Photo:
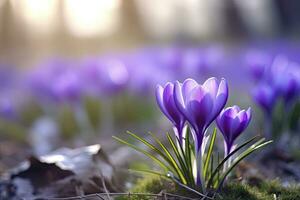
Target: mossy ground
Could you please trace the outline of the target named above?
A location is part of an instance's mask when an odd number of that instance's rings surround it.
[[[280,185],[277,181],[272,181],[268,182],[263,182],[255,186],[246,185],[246,184],[237,183],[233,183],[226,186],[220,194],[218,198],[216,199],[223,200],[239,200],[237,199],[246,200],[300,200],[300,187],[298,186],[294,186],[284,187]]]
[[[225,186],[221,192],[215,196],[215,200],[300,200],[300,186],[296,186],[284,187],[280,185],[277,181],[271,181],[269,182],[262,182],[258,184],[254,185],[250,185],[239,183],[231,183]],[[146,193],[157,194],[163,191],[166,192],[183,196],[187,196],[191,197],[191,193],[178,188],[176,185],[169,181],[161,178],[157,176],[149,176],[139,180],[131,190],[132,193]],[[154,199],[153,197],[131,196],[130,199],[132,200],[149,200]],[[128,197],[117,198],[120,199],[129,199]]]

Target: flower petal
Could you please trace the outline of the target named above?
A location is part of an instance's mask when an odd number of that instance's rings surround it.
[[[219,87],[218,80],[214,77],[212,77],[208,79],[204,82],[203,86],[211,95],[214,100],[216,98]]]
[[[208,125],[216,118],[224,107],[227,101],[228,97],[228,87],[227,83],[225,79],[222,79],[219,85],[214,104],[214,107],[212,112],[210,116],[210,121],[209,119]]]
[[[207,122],[207,120],[213,108],[213,100],[211,96],[203,87],[199,86],[192,90],[190,94],[187,98],[187,109],[192,118],[191,122],[197,129],[198,135],[200,130],[200,132],[204,131],[205,126]]]
[[[183,100],[186,101],[186,99],[189,94],[193,89],[199,85],[195,80],[191,79],[187,79],[183,82],[182,86],[182,90]]]
[[[165,109],[163,97],[164,90],[162,86],[161,85],[157,85],[156,90],[156,100],[158,105],[163,113],[170,119],[171,119],[171,118],[168,113],[166,109]]]

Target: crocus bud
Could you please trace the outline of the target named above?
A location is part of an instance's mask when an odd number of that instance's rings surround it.
[[[183,140],[183,128],[185,123],[185,119],[184,116],[180,113],[175,104],[174,97],[174,84],[172,83],[168,83],[163,87],[159,85],[158,85],[156,89],[156,99],[159,106],[161,110],[173,124],[176,129],[175,133],[181,144],[182,144]]]
[[[248,108],[246,112],[246,110],[242,110],[237,106],[232,106],[234,107],[229,107],[223,110],[217,118],[216,121],[219,129],[223,135],[225,142],[225,155],[229,154],[231,152],[234,142],[237,138],[247,127],[251,119],[251,108]]]

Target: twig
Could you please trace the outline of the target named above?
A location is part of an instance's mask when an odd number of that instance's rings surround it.
[[[101,172],[100,174],[100,178],[102,182],[103,187],[105,191],[105,193],[106,193],[109,200],[112,200],[109,194],[109,190],[108,192],[105,182],[104,177]]]
[[[94,194],[84,195],[80,196],[68,197],[51,197],[45,198],[45,197],[42,199],[49,200],[71,200],[82,199],[86,198],[97,197],[101,199],[105,199],[102,197],[103,195],[107,196],[107,194],[109,194],[111,199],[112,196],[120,196],[124,195],[129,196],[144,196],[155,197],[159,197],[163,198],[165,194],[166,197],[175,197],[180,199],[193,200],[197,200],[194,198],[192,198],[178,195],[169,193],[159,194],[143,193],[96,193]],[[36,200],[40,198],[32,198],[30,199],[25,199],[28,200]]]
[[[169,172],[167,175],[169,177],[175,182],[182,187],[183,187],[188,190],[189,190],[198,195],[204,198],[201,199],[205,199],[205,198],[213,200],[214,199],[210,197],[195,190],[181,183],[175,178],[173,174]]]

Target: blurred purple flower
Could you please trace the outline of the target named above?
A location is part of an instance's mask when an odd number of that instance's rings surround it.
[[[282,92],[282,94],[286,103],[288,103],[292,101],[298,97],[299,95],[299,88],[300,90],[299,80],[292,76],[288,76],[290,77],[286,77],[285,83]]]
[[[65,72],[66,68],[70,65],[66,60],[60,59],[53,59],[45,62],[41,64],[36,68],[32,70],[27,74],[26,79],[26,83],[28,86],[33,95],[36,97],[42,102],[46,101],[47,102],[54,102],[59,100],[59,98],[56,93],[53,87],[53,86],[57,79],[61,74]]]
[[[16,114],[16,102],[13,93],[17,89],[18,83],[17,78],[18,80],[18,74],[16,70],[13,66],[6,64],[2,64],[1,62],[0,67],[0,113],[1,117],[5,118],[6,119],[11,119],[15,118]]]
[[[107,94],[111,95],[124,89],[127,85],[130,77],[128,69],[123,60],[117,57],[97,58],[91,58],[84,61],[82,67],[82,71],[84,78],[87,83],[88,90],[94,94],[92,95],[98,96],[102,94],[107,95]]]
[[[158,85],[156,89],[156,99],[159,106],[161,110],[173,124],[176,130],[175,133],[178,139],[181,146],[183,143],[183,139],[184,135],[183,134],[183,130],[185,123],[185,119],[184,117],[179,111],[175,104],[174,95],[174,84],[169,82],[163,87],[159,85]]]
[[[16,117],[16,107],[15,103],[11,97],[8,96],[4,96],[0,98],[0,114],[3,118],[8,119],[15,119]]]
[[[195,80],[191,79],[186,79],[182,84],[177,81],[175,85],[174,96],[175,94],[175,102],[178,108],[193,128],[193,134],[195,141],[196,145],[196,149],[198,152],[201,151],[202,144],[205,132],[207,128],[211,123],[214,120],[224,107],[227,101],[228,95],[228,87],[227,83],[225,79],[221,79],[220,83],[216,78],[212,77],[205,81],[202,85],[198,84]]]
[[[140,95],[151,94],[157,84],[164,84],[169,80],[173,80],[177,71],[170,67],[169,63],[166,60],[164,65],[160,57],[160,52],[158,48],[156,51],[147,49],[132,55],[127,59],[127,63],[129,67],[130,75],[130,81],[129,86],[132,91],[136,92]]]
[[[184,66],[183,65],[183,58],[186,50],[180,47],[173,47],[171,48],[160,48],[160,49],[156,51],[156,56],[157,60],[155,61],[161,66],[158,68],[165,68],[176,72],[180,72]]]
[[[271,65],[272,64],[271,57],[265,53],[254,51],[256,52],[249,52],[246,56],[246,62],[249,69],[251,73],[253,78],[257,81],[262,79],[266,73],[266,72]]]
[[[276,91],[283,97],[286,103],[288,103],[292,101],[299,96],[300,92],[300,66],[296,63],[290,61],[286,58],[281,56],[278,56],[274,62],[274,63],[271,69],[271,83]]]
[[[52,89],[54,94],[60,102],[61,101],[66,102],[70,102],[74,103],[79,101],[82,93],[82,88],[80,79],[79,75],[76,71],[75,69],[68,69],[59,75],[54,79],[56,79],[52,84]]]
[[[225,155],[227,155],[231,152],[234,142],[237,138],[247,127],[251,119],[251,108],[246,109],[248,111],[242,110],[237,106],[233,106],[222,110],[222,111],[219,115],[216,120],[217,125],[219,129],[223,135],[225,142]]]
[[[254,89],[253,94],[254,101],[269,115],[271,115],[274,106],[277,98],[277,95],[276,90],[269,85],[267,84],[260,84]]]
[[[222,49],[221,48],[212,46],[213,47],[205,48],[189,48],[185,49],[183,56],[182,67],[182,73],[186,74],[190,76],[195,76],[195,75],[199,76],[199,75],[203,76],[203,74],[206,74],[212,71],[212,69],[216,67],[220,61],[223,55]]]

